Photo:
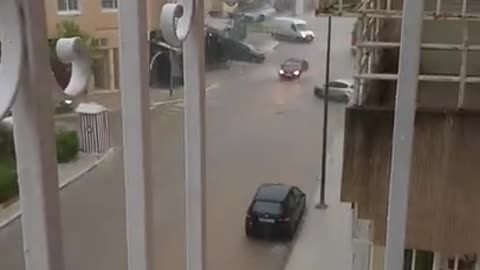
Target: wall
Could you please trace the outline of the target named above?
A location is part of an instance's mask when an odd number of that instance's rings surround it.
[[[459,83],[420,82],[417,98],[418,106],[424,108],[443,108],[448,109],[455,108],[457,103]],[[420,63],[420,74],[427,74],[459,76],[461,60],[459,51],[429,50],[422,49]],[[462,44],[462,21],[429,20],[424,22],[422,39],[422,43],[437,43]],[[396,82],[380,82],[373,96],[369,99],[371,104],[387,106],[393,106],[395,95]],[[400,33],[401,21],[397,19],[388,19],[381,31],[381,41],[398,42],[400,39]],[[467,84],[466,88],[465,109],[480,109],[480,84]],[[397,73],[398,59],[398,49],[384,49],[382,73]],[[472,51],[468,53],[467,76],[480,76],[480,52]],[[469,43],[473,45],[480,45],[480,22],[468,22]],[[441,11],[446,12],[460,12],[462,0],[442,0]],[[480,13],[480,1],[468,0],[467,13]],[[425,11],[431,12],[435,10],[437,0],[425,0]],[[401,10],[403,0],[392,0],[392,9]]]
[[[108,38],[107,47],[118,47],[118,40],[117,33],[118,29],[117,14],[116,12],[102,12],[101,7],[100,0],[93,0],[85,1],[79,0],[80,10],[80,14],[76,15],[58,15],[58,0],[45,0],[46,13],[47,17],[47,28],[49,37],[56,37],[56,25],[63,20],[72,20],[79,24],[80,28],[98,38]]]
[[[80,10],[80,14],[76,15],[62,15],[58,14],[58,0],[45,0],[45,4],[47,19],[48,37],[55,37],[56,33],[56,24],[64,20],[72,20],[79,24],[81,29],[91,34],[97,38],[107,38],[107,44],[104,48],[119,48],[118,33],[118,12],[107,11],[102,11],[101,6],[101,0],[79,0]],[[165,0],[147,0],[147,24],[149,30],[159,29],[160,13]]]
[[[471,239],[480,239],[480,217],[476,214],[480,208],[480,200],[478,196],[480,168],[477,163],[480,157],[480,124],[480,112],[446,112],[423,111],[417,112],[409,200],[406,244],[408,248],[439,251],[445,254],[457,254],[480,253],[480,242]],[[344,167],[342,183],[342,201],[358,203],[359,218],[374,220],[374,244],[385,245],[386,216],[389,180],[393,112],[379,109],[351,108],[347,110],[345,134]]]

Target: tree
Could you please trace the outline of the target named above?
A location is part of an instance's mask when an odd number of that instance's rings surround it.
[[[57,81],[62,88],[65,88],[68,84],[71,73],[71,69],[70,65],[66,65],[59,61],[57,56],[55,47],[58,39],[63,38],[79,37],[83,41],[87,48],[92,59],[96,59],[100,57],[99,51],[97,43],[97,39],[86,32],[81,30],[79,25],[75,21],[65,20],[56,25],[57,34],[55,38],[49,40],[50,55],[50,59],[53,72]]]

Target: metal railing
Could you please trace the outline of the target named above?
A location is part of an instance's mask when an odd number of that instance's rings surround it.
[[[64,260],[54,132],[53,106],[48,106],[52,101],[52,91],[62,91],[73,98],[87,88],[90,71],[90,63],[83,45],[78,38],[60,39],[57,44],[57,54],[63,62],[72,63],[72,79],[65,90],[59,88],[50,70],[45,4],[42,0],[1,0],[0,5],[0,41],[2,52],[0,67],[0,117],[13,110],[15,145],[19,185],[25,260],[27,270],[65,270]],[[145,0],[128,0],[119,2],[120,44],[120,77],[122,92],[123,141],[127,226],[128,270],[153,270],[153,262],[151,239],[152,214],[150,135],[148,76],[148,43]],[[204,9],[202,0],[181,0],[174,4],[164,4],[161,21],[164,36],[171,45],[183,46],[184,53],[185,93],[186,191],[186,222],[187,270],[204,270],[205,253],[205,115],[204,32]]]

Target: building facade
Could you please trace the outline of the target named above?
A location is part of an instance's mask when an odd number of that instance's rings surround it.
[[[464,0],[425,0],[423,14],[418,62],[419,69],[413,105],[414,122],[411,149],[410,170],[402,176],[407,177],[407,194],[404,244],[405,252],[403,269],[414,270],[479,270],[480,241],[480,221],[475,214],[480,206],[479,187],[477,177],[480,171],[473,161],[479,157],[476,139],[480,134],[477,123],[480,119],[478,112],[480,105],[479,79],[480,43],[480,6],[478,1]],[[392,189],[392,180],[395,176],[394,169],[403,167],[394,161],[395,147],[403,138],[395,138],[395,133],[398,111],[406,108],[397,107],[401,89],[400,76],[401,43],[413,41],[401,41],[402,23],[406,19],[404,0],[368,0],[357,2],[357,9],[349,14],[358,17],[357,30],[356,105],[348,109],[345,125],[344,161],[342,187],[342,200],[356,204],[359,218],[372,222],[370,269],[387,269],[385,261],[388,247],[389,221],[393,193],[402,191]],[[339,13],[337,7],[331,12],[341,16],[349,16]],[[412,51],[403,57],[415,57]]]
[[[93,67],[93,80],[89,90],[119,90],[119,33],[118,10],[119,0],[45,0],[45,4],[47,23],[48,37],[52,39],[57,37],[57,25],[66,20],[75,22],[79,26],[81,30],[87,33],[96,39],[99,50],[99,55],[95,60]],[[160,17],[162,6],[168,1],[164,0],[147,0],[147,25],[149,33],[160,30]],[[205,2],[205,13],[213,11],[218,14],[223,12],[225,4],[222,0],[210,0]]]

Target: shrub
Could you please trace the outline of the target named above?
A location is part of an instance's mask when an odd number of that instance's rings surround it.
[[[68,131],[62,130],[57,133],[56,139],[57,151],[57,161],[60,163],[65,163],[70,161],[76,158],[78,154],[79,150],[79,140],[76,131]]]
[[[11,168],[7,166],[0,164],[0,203],[1,203],[5,202],[14,197],[18,196],[18,186],[16,173],[14,168]]]
[[[73,105],[68,103],[64,101],[60,102],[59,102],[57,106],[55,108],[55,114],[59,114],[70,113],[74,111],[74,107]]]
[[[0,123],[0,160],[7,159],[13,159],[15,155],[13,131],[10,127],[4,124]]]

